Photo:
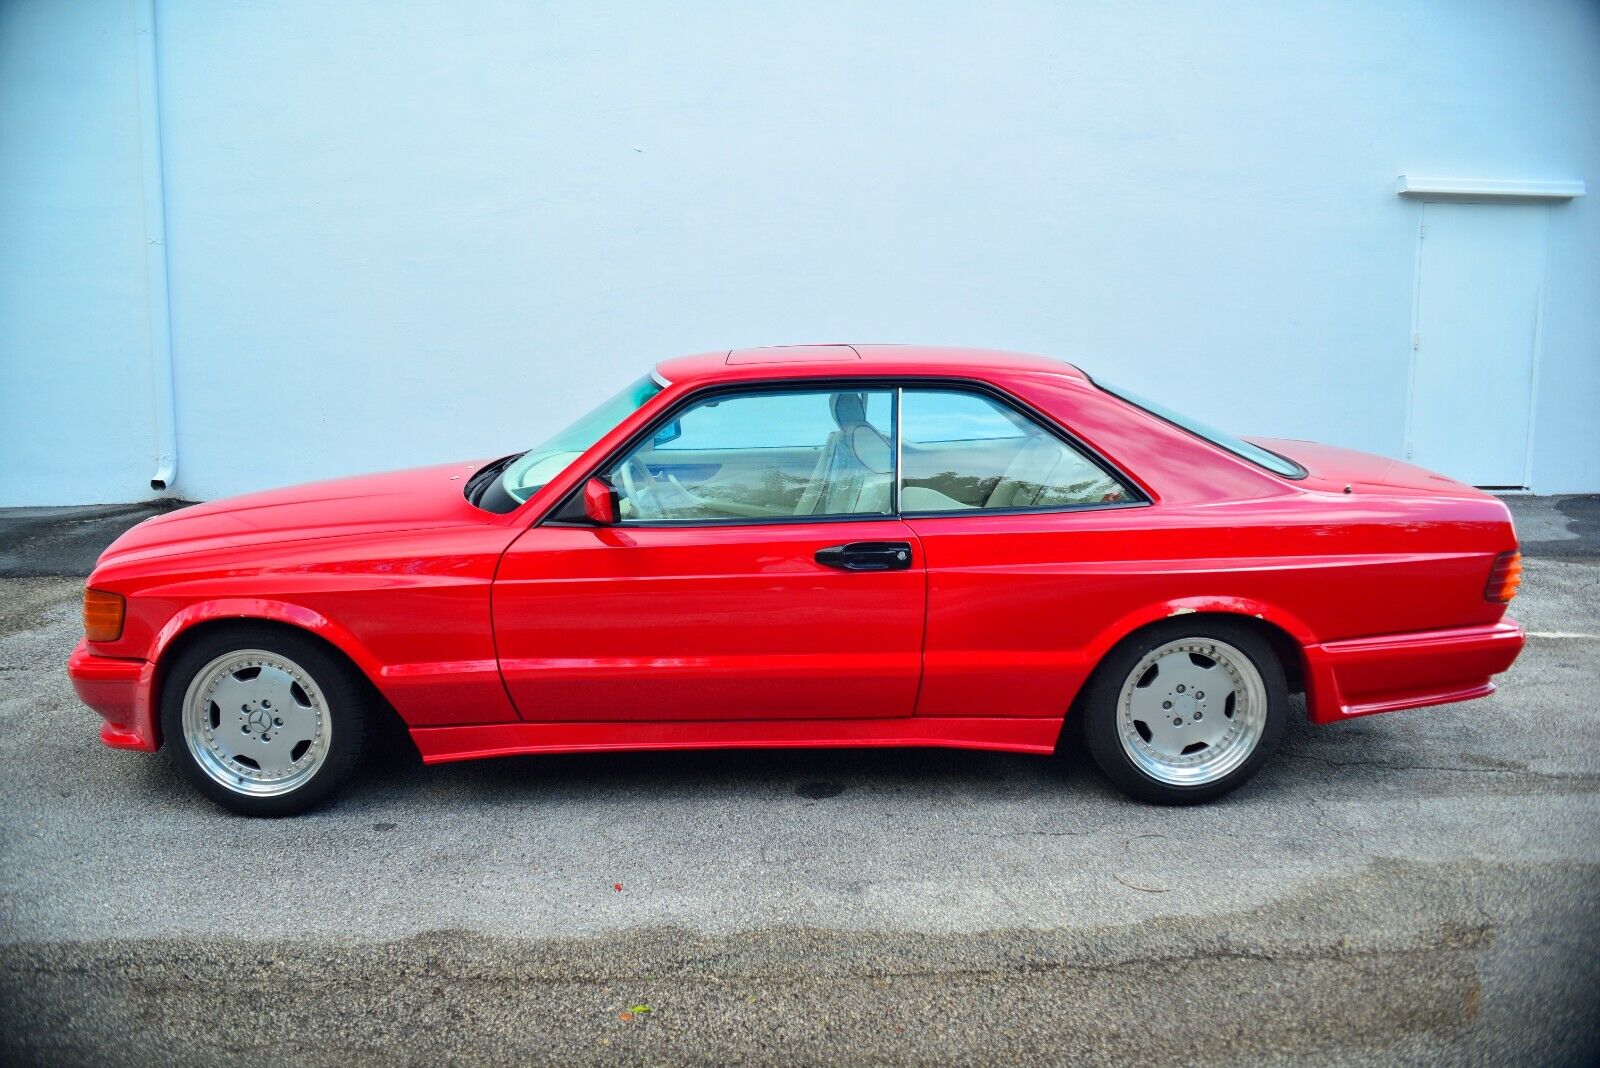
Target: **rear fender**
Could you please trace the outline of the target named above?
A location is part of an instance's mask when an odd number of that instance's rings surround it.
[[[1316,669],[1307,670],[1306,649],[1317,645],[1317,636],[1303,620],[1275,605],[1249,598],[1229,596],[1192,596],[1153,603],[1127,614],[1108,627],[1085,653],[1085,664],[1097,665],[1121,642],[1142,628],[1164,621],[1200,613],[1236,617],[1245,621],[1254,620],[1268,624],[1286,635],[1300,650],[1301,664],[1285,665],[1286,672],[1302,674],[1308,708],[1315,708],[1313,691],[1320,689]]]

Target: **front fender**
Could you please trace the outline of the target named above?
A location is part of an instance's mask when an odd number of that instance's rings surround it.
[[[349,629],[319,613],[300,605],[258,597],[236,597],[210,600],[189,605],[179,610],[160,628],[152,642],[134,701],[136,732],[146,743],[142,748],[155,749],[161,745],[159,696],[164,680],[167,655],[175,642],[198,626],[217,621],[263,621],[280,623],[318,635],[341,651],[370,679],[376,678],[380,667],[378,660]]]
[[[100,737],[109,747],[153,751],[161,746],[159,696],[164,680],[165,661],[175,642],[198,626],[221,620],[277,622],[319,635],[337,648],[371,678],[377,660],[347,628],[303,606],[263,598],[223,598],[188,605],[174,614],[158,631],[144,659],[103,655],[81,641],[68,661],[68,673],[80,698],[107,720]]]
[[[369,679],[375,677],[381,667],[380,662],[348,628],[305,606],[271,599],[252,597],[211,599],[186,606],[172,616],[157,633],[148,655],[149,661],[159,664],[174,641],[198,625],[218,621],[265,621],[281,623],[317,634],[344,653]]]

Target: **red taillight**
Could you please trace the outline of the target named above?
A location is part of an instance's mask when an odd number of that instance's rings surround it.
[[[1491,569],[1485,589],[1485,598],[1491,602],[1508,603],[1514,598],[1519,589],[1522,572],[1521,554],[1517,549],[1498,555]]]
[[[115,642],[121,635],[123,627],[125,603],[121,595],[105,591],[85,588],[83,599],[83,619],[86,639],[92,642]]]

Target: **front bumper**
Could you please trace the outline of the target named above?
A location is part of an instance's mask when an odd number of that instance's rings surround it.
[[[159,745],[150,698],[153,691],[154,664],[144,660],[98,656],[90,651],[86,642],[80,641],[70,656],[67,665],[68,674],[80,699],[105,719],[100,733],[101,741],[109,747],[154,752]]]
[[[1524,630],[1508,616],[1496,624],[1379,636],[1323,643],[1306,647],[1311,720],[1322,723],[1381,712],[1474,699],[1494,692],[1492,676],[1508,669],[1524,646]]]

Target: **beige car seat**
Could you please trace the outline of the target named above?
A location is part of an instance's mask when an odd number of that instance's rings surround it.
[[[830,398],[830,408],[837,430],[828,435],[808,483],[795,508],[795,515],[824,515],[887,512],[890,504],[891,490],[892,449],[886,437],[867,421],[865,395],[858,393],[836,393]]]
[[[1055,439],[1041,435],[1030,440],[1015,456],[986,500],[984,508],[1028,507],[1037,504],[1045,488],[1054,484],[1052,477],[1063,461],[1065,452]]]
[[[985,508],[1014,508],[1063,503],[1089,503],[1106,500],[1111,493],[1120,494],[1121,486],[1101,470],[1051,436],[1041,434],[1033,439],[1018,452],[985,502]],[[1049,493],[1051,500],[1042,500]]]

